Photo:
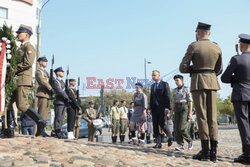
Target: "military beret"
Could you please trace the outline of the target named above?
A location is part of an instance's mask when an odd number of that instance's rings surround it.
[[[59,67],[55,69],[54,72],[56,73],[60,71],[60,72],[64,72],[62,67]]]
[[[142,83],[139,82],[134,85],[139,86],[142,88],[143,88],[143,87]]]
[[[250,35],[246,34],[241,34],[239,35],[240,41],[238,41],[246,44],[250,44]]]
[[[198,23],[196,30],[197,32],[198,29],[205,30],[210,30],[211,29],[211,25],[205,23],[199,22]]]
[[[93,100],[91,101],[89,101],[89,105],[91,105],[95,104]]]
[[[77,80],[73,78],[72,78],[68,80],[70,81],[68,82],[73,82]]]
[[[183,79],[183,76],[181,75],[175,75],[173,79],[175,80],[176,79]]]
[[[31,36],[33,33],[32,28],[28,26],[21,24],[19,28],[16,32],[16,33],[20,33],[25,32],[29,34]]]
[[[43,57],[39,57],[37,61],[40,62],[41,61],[48,62],[47,58],[44,56]]]

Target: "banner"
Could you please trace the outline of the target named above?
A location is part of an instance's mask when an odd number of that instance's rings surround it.
[[[0,89],[0,106],[1,112],[4,112],[5,108],[5,88],[6,72],[7,65],[6,54],[6,43],[2,41],[0,41],[0,42],[2,45],[1,53],[0,58],[0,82],[1,86]]]

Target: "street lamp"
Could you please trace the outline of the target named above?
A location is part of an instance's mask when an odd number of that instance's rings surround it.
[[[146,66],[147,64],[151,64],[151,62],[147,61],[145,57],[144,59],[144,63],[145,77],[145,84],[146,96],[147,94],[147,85],[146,72]]]
[[[36,59],[37,61],[39,59],[40,55],[40,33],[41,35],[40,31],[41,17],[42,10],[50,0],[47,0],[42,6],[40,10],[39,11],[39,16],[37,30],[37,48],[36,55]],[[35,89],[34,93],[35,91],[34,95],[35,94],[34,98],[35,96],[34,104],[34,108],[37,109],[38,98],[37,100],[36,96],[36,92],[38,87],[38,84],[36,80],[35,81]],[[36,70],[40,69],[39,68],[39,63],[36,61]]]

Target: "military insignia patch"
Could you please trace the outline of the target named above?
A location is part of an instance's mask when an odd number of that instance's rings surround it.
[[[29,55],[32,54],[32,50],[28,50],[28,53]]]

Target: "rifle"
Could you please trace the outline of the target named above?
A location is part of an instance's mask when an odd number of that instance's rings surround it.
[[[69,77],[68,79],[69,73],[69,66],[67,66],[66,79],[66,92],[68,96],[69,94]]]
[[[79,122],[80,120],[79,115],[81,115],[81,108],[79,111],[77,108],[76,117],[75,126],[74,130],[75,138],[77,138],[78,140],[79,134]],[[80,77],[78,77],[78,81],[77,85],[78,83],[77,88],[77,101],[80,107],[81,105],[81,103],[79,95],[80,85]]]
[[[49,82],[52,87],[53,90],[54,85],[54,79],[53,75],[54,69],[53,71],[54,59],[54,53],[52,56],[52,61],[51,65],[50,74]],[[52,91],[50,95],[50,99],[53,100],[54,99],[53,96],[53,91]]]
[[[235,47],[237,54],[238,56],[239,54],[239,48],[238,50],[239,47],[238,42],[236,37],[236,42]]]

